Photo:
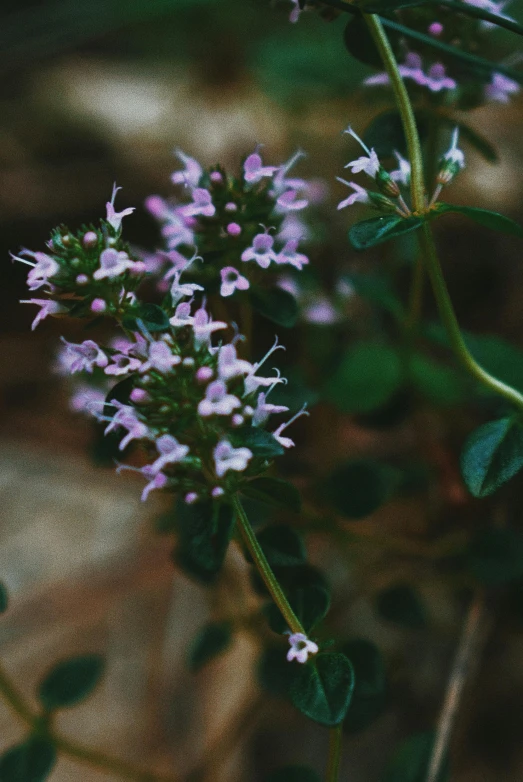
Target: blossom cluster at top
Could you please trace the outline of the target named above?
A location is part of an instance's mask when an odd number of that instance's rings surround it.
[[[410,217],[411,211],[405,199],[407,195],[405,190],[410,184],[411,167],[409,161],[403,158],[399,152],[395,152],[398,168],[390,172],[386,171],[373,148],[369,148],[349,126],[344,132],[352,136],[361,146],[365,154],[345,165],[354,174],[363,172],[374,181],[377,191],[367,189],[355,182],[336,177],[339,181],[351,188],[353,192],[338,204],[338,209],[358,203],[366,203],[383,212],[395,212],[403,217]],[[450,147],[441,158],[439,171],[436,178],[435,189],[427,207],[435,203],[443,187],[449,184],[465,165],[464,153],[458,146],[458,127],[452,133]]]
[[[309,232],[300,215],[315,194],[313,186],[300,178],[289,176],[290,169],[304,153],[298,152],[285,164],[278,166],[264,165],[258,149],[244,160],[241,175],[237,177],[227,174],[220,165],[206,171],[195,159],[177,151],[184,168],[171,176],[172,181],[179,189],[179,197],[171,201],[157,196],[148,197],[146,208],[160,224],[165,244],[164,250],[143,258],[149,270],[162,276],[162,287],[167,287],[170,279],[191,262],[191,274],[211,292],[216,287],[224,298],[247,289],[260,277],[259,270],[277,269],[287,265],[300,271],[308,262],[308,257],[298,250],[299,243]]]

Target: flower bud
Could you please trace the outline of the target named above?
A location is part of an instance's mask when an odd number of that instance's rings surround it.
[[[380,190],[383,194],[392,198],[397,198],[401,195],[400,190],[397,184],[383,167],[381,167],[376,175],[375,180]]]

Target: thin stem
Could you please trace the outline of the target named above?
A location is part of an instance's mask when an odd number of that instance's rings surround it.
[[[140,769],[126,762],[72,741],[50,729],[48,736],[58,750],[74,759],[114,774],[130,782],[180,782],[174,775],[165,775]],[[0,665],[0,696],[29,727],[33,728],[39,721],[39,715],[35,714],[4,669]]]
[[[342,748],[342,723],[329,729],[329,750],[326,775],[326,782],[338,782]]]
[[[415,259],[412,274],[409,295],[408,312],[406,320],[406,328],[407,334],[412,335],[415,331],[421,319],[423,299],[423,293],[425,274],[422,256],[418,255]]]
[[[395,57],[381,22],[377,16],[372,14],[362,14],[381,57],[386,71],[389,77],[399,110],[405,135],[411,168],[411,196],[414,212],[422,213],[425,208],[425,193],[421,147],[414,112],[405,85],[398,68]]]
[[[470,606],[454,661],[437,727],[426,779],[426,782],[437,782],[440,776],[442,767],[446,759],[453,728],[465,686],[470,675],[473,664],[477,662],[478,650],[485,635],[484,630],[485,607],[483,593],[478,593]]]
[[[452,349],[462,366],[481,383],[523,410],[523,395],[513,388],[499,380],[482,368],[470,353],[460,329],[459,323],[455,314],[448,290],[437,255],[432,234],[429,226],[425,223],[419,231],[420,242],[428,273],[436,300],[440,316],[448,334]]]
[[[236,512],[237,525],[244,543],[254,561],[258,571],[271,595],[275,603],[279,609],[292,633],[305,633],[304,629],[291,607],[261,548],[243,507],[237,494],[233,496],[233,505]]]

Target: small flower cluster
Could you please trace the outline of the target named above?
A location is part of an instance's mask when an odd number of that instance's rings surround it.
[[[358,202],[368,204],[383,212],[395,212],[403,217],[409,217],[412,213],[405,199],[407,195],[402,193],[402,188],[409,188],[411,170],[410,163],[397,152],[395,154],[398,164],[398,168],[389,172],[382,166],[374,149],[369,149],[350,126],[344,131],[356,139],[366,154],[348,163],[345,167],[350,169],[353,174],[363,172],[374,181],[378,189],[377,191],[369,190],[354,182],[337,177],[339,181],[351,188],[354,192],[338,204],[338,210]],[[465,160],[463,152],[458,148],[458,128],[454,128],[450,146],[440,160],[440,169],[436,178],[436,186],[427,208],[435,203],[443,187],[451,182],[454,178],[465,166]]]
[[[39,305],[40,309],[32,325],[33,330],[48,315],[69,314],[79,316],[106,314],[121,317],[132,307],[135,299],[134,292],[140,283],[146,270],[144,262],[133,257],[128,246],[121,238],[122,219],[133,212],[135,208],[128,208],[119,213],[115,211],[114,202],[118,188],[114,187],[111,200],[106,204],[106,219],[100,221],[100,227],[85,226],[75,235],[63,226],[53,232],[45,253],[22,249],[18,255],[11,254],[12,259],[31,266],[27,279],[29,292],[40,290],[53,298],[32,298],[22,302]]]
[[[298,251],[298,245],[308,232],[299,214],[308,204],[313,190],[305,180],[289,176],[289,170],[304,153],[298,152],[286,163],[280,166],[264,165],[258,149],[245,159],[240,177],[229,176],[220,165],[205,171],[195,159],[177,151],[184,168],[171,176],[172,182],[180,188],[184,200],[167,201],[159,196],[150,196],[145,203],[148,210],[159,222],[166,245],[166,250],[144,258],[149,270],[162,275],[161,287],[166,288],[172,278],[191,264],[191,272],[209,291],[218,286],[222,297],[228,297],[239,291],[247,291],[260,269],[289,265],[299,270],[309,262],[307,256]]]
[[[490,80],[478,81],[477,74],[465,72],[453,57],[442,55],[441,60],[434,62],[434,48],[418,43],[419,51],[407,51],[399,69],[402,76],[434,103],[454,101],[458,108],[470,108],[489,101],[505,103],[521,89],[517,82],[498,72],[491,73]],[[402,9],[398,12],[402,22],[409,27],[432,37],[446,44],[458,47],[473,54],[479,51],[489,58],[490,34],[496,25],[431,5]],[[511,19],[504,12],[505,3],[492,0],[463,0],[468,4],[478,7],[504,18]],[[390,84],[387,73],[379,73],[364,80],[364,85],[379,86]],[[499,61],[499,50],[494,50],[490,59]]]

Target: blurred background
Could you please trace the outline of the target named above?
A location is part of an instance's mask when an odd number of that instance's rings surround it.
[[[185,667],[186,648],[217,599],[175,571],[169,557],[173,541],[155,534],[153,520],[165,505],[160,496],[141,506],[139,483],[102,464],[93,425],[69,411],[67,388],[51,371],[60,333],[75,341],[81,327],[49,319],[32,334],[33,308],[18,303],[26,297],[26,269],[8,258],[22,247],[42,250],[52,227],[62,223],[74,228],[102,217],[115,180],[122,188],[117,205],[138,207],[124,225],[130,242],[150,249],[159,243],[158,228],[142,207],[147,194],[169,195],[176,146],[208,165],[220,162],[232,169],[261,142],[267,162],[278,165],[300,147],[308,152],[298,174],[325,180],[329,190],[311,260],[317,276],[327,288],[346,270],[366,268],[345,240],[353,215],[335,210],[346,189],[334,180],[349,159],[347,139],[340,134],[349,122],[359,132],[391,101],[360,86],[370,70],[349,56],[343,45],[344,18],[303,12],[297,24],[289,23],[290,3],[261,0],[61,0],[37,2],[7,0],[3,5],[0,39],[0,252],[3,273],[0,291],[0,573],[11,593],[11,610],[0,622],[0,656],[28,697],[49,663],[72,652],[99,651],[107,656],[107,677],[90,702],[61,718],[63,730],[78,740],[189,780],[260,779],[282,763],[308,763],[322,773],[328,732],[307,722],[290,707],[261,693],[251,675],[257,652],[249,636],[240,635],[231,651],[194,676]],[[320,536],[311,538],[311,559],[329,570],[337,592],[335,620],[347,635],[371,636],[386,653],[391,680],[386,710],[369,729],[348,738],[342,778],[357,782],[379,781],[395,743],[411,731],[433,727],[460,627],[463,607],[436,579],[419,578],[435,624],[429,632],[404,631],[378,622],[355,574],[354,552],[331,552]],[[512,782],[523,777],[520,725],[523,718],[523,642],[519,628],[512,623],[489,637],[474,695],[468,694],[453,779],[463,782]],[[437,229],[452,294],[462,323],[473,331],[498,333],[523,348],[523,270],[520,243],[452,220]],[[493,165],[467,149],[467,170],[453,187],[452,200],[498,210],[523,221],[522,194],[521,99],[505,107],[494,104],[475,110],[467,121],[498,147],[500,161]],[[384,456],[414,447],[419,421],[385,432],[364,429],[319,404],[308,424],[308,470],[320,452],[327,462],[353,454],[379,453]],[[392,571],[400,572],[403,534],[417,534],[418,504],[399,500],[360,524],[363,536],[392,535]],[[218,600],[234,604],[239,592],[248,592],[245,563],[233,547]],[[52,782],[108,782],[116,777],[61,759],[51,777]],[[387,583],[388,571],[372,544],[357,549],[372,589]],[[0,703],[0,751],[19,738],[23,729]],[[350,329],[357,334],[366,315],[354,306]],[[459,479],[452,462],[449,493]],[[321,347],[324,334],[320,328],[314,338]],[[425,309],[435,315],[429,296]]]

